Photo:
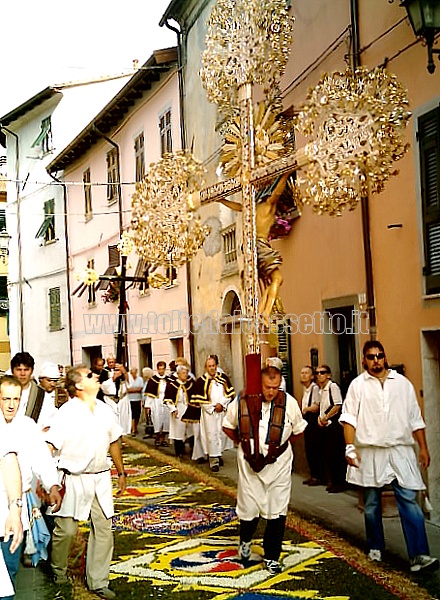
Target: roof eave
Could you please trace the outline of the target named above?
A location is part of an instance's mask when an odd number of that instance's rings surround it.
[[[160,79],[161,74],[168,72],[177,62],[177,48],[174,47],[155,51],[147,61],[116,95],[71,142],[63,151],[48,164],[46,168],[49,173],[54,173],[62,170],[78,158],[103,136],[101,134],[108,134],[123,118],[129,109],[145,90],[150,89],[152,83]]]
[[[46,101],[57,95],[63,93],[57,87],[49,86],[20,105],[2,117],[0,119],[0,125],[6,127]]]

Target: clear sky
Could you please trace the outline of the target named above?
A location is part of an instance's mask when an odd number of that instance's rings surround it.
[[[58,0],[0,0],[0,16],[2,24],[0,40],[0,117],[50,85],[123,72],[132,68],[134,59],[138,59],[140,65],[146,61],[154,50],[177,45],[176,34],[165,27],[157,26],[171,0],[77,0],[71,3]]]

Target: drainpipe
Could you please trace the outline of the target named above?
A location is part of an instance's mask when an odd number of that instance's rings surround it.
[[[16,181],[17,211],[17,239],[18,261],[18,285],[19,307],[20,333],[20,351],[24,352],[24,322],[23,299],[23,282],[22,263],[21,240],[21,203],[20,192],[19,171],[20,167],[19,162],[19,137],[16,133],[0,124],[0,128],[14,137],[16,146],[16,173],[15,177]]]
[[[362,228],[364,252],[365,271],[366,279],[366,293],[367,307],[369,318],[369,325],[370,339],[375,340],[377,336],[377,329],[375,299],[374,290],[373,269],[371,249],[370,224],[369,207],[369,195],[361,196]],[[358,0],[350,0],[351,29],[352,31],[352,65],[353,71],[361,65],[360,52],[359,25],[359,21]]]
[[[112,140],[99,130],[99,128],[94,124],[93,126],[99,135],[116,149],[117,153],[117,166],[118,202],[119,224],[119,236],[121,239],[123,231],[122,210],[122,201],[120,169],[120,150],[119,145]]]
[[[126,275],[127,257],[122,255],[121,258],[121,275],[119,297],[120,298],[118,314],[118,324],[117,345],[116,358],[117,362],[124,363],[128,367],[128,360],[129,356],[128,347],[128,341],[126,327],[126,315],[127,311],[126,294]],[[119,238],[122,239],[123,229],[122,206],[122,196],[120,170],[120,148],[116,143],[99,130],[99,129],[94,123],[94,128],[100,136],[115,148],[117,152],[117,172],[118,194],[119,231]]]
[[[180,125],[181,139],[181,145],[182,149],[186,149],[186,131],[184,107],[184,99],[185,95],[184,90],[183,64],[182,53],[182,31],[171,25],[167,19],[164,23],[167,28],[176,33],[177,37],[178,57],[178,74],[179,96]],[[193,319],[193,313],[191,287],[191,269],[189,261],[186,265],[187,301],[189,317],[189,327],[188,338],[190,349],[190,362],[193,372],[195,372],[195,351]]]
[[[66,271],[66,283],[67,295],[68,315],[69,337],[69,342],[70,364],[73,365],[73,350],[72,327],[72,314],[71,291],[69,272],[69,254],[70,256],[69,247],[68,227],[67,210],[67,190],[66,185],[50,172],[48,172],[49,175],[53,180],[61,185],[63,189],[63,199],[64,219],[65,241]]]

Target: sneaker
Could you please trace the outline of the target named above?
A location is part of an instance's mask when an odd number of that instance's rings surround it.
[[[368,558],[372,561],[379,562],[382,560],[381,551],[377,549],[371,549],[368,554]]]
[[[265,567],[269,572],[270,573],[274,575],[280,573],[282,570],[281,563],[280,565],[279,561],[273,560],[264,559]]]
[[[251,555],[251,550],[252,542],[245,542],[241,541],[239,545],[239,549],[238,551],[240,559],[245,560],[249,560]]]
[[[439,567],[439,562],[437,558],[426,555],[419,555],[410,560],[410,572],[430,571],[436,571]]]
[[[100,598],[111,599],[115,599],[116,597],[116,593],[111,590],[107,587],[103,587],[105,588],[102,588],[91,590],[94,594],[98,595]]]

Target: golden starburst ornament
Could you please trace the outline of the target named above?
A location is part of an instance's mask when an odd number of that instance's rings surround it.
[[[152,270],[159,266],[168,266],[179,267],[189,261],[201,247],[210,228],[201,224],[194,205],[194,197],[203,186],[205,170],[201,163],[194,158],[191,153],[184,151],[164,155],[162,159],[150,166],[144,178],[136,186],[136,190],[132,197],[132,216],[130,236],[139,254],[149,262]]]
[[[255,167],[262,166],[285,155],[292,147],[291,133],[284,119],[277,118],[277,115],[272,106],[268,106],[265,101],[254,104],[253,111]],[[225,174],[231,177],[240,176],[242,169],[242,137],[240,131],[240,119],[237,115],[228,125],[224,133],[224,142],[221,152],[220,163]]]
[[[209,101],[218,105],[220,113],[228,120],[232,117],[238,106],[238,88],[244,84],[257,84],[262,86],[264,94],[269,103],[279,102],[281,106],[279,83],[288,59],[292,43],[293,20],[288,13],[285,0],[217,0],[209,18],[200,74]]]
[[[299,201],[310,205],[320,214],[341,215],[344,208],[352,210],[356,207],[361,197],[369,192],[380,193],[388,179],[398,173],[393,163],[403,157],[409,146],[404,139],[404,131],[410,116],[406,92],[396,78],[381,68],[370,71],[365,68],[360,68],[353,72],[349,70],[324,75],[316,86],[309,93],[295,120],[296,128],[307,138],[313,141],[306,146],[311,161],[297,181]]]

